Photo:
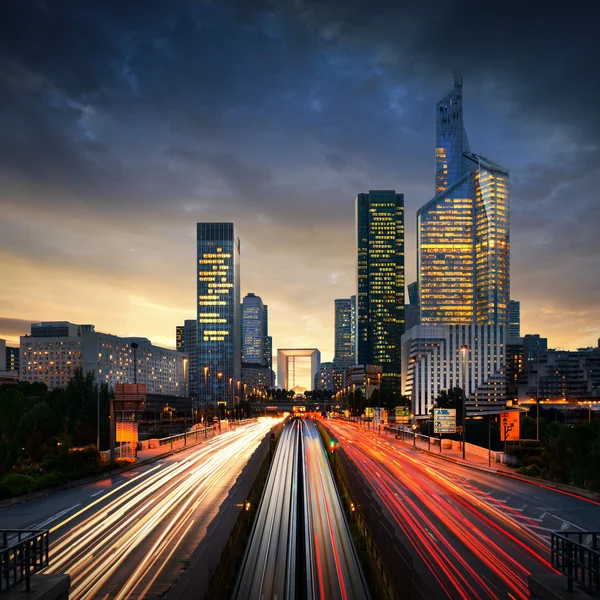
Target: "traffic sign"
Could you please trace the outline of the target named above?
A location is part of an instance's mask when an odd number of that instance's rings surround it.
[[[396,423],[404,424],[408,424],[410,421],[409,410],[409,406],[396,406],[395,411]]]
[[[456,433],[456,409],[442,408],[434,408],[434,433],[442,434],[445,433]]]
[[[516,410],[506,411],[500,413],[500,441],[516,441],[520,440],[520,411]]]

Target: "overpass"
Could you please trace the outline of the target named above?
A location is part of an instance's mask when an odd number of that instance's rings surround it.
[[[274,400],[270,402],[256,403],[252,404],[252,409],[255,414],[270,414],[287,412],[292,413],[295,407],[301,406],[305,407],[305,411],[310,412],[312,411],[327,412],[333,411],[338,412],[342,412],[348,408],[348,403],[344,402],[326,401],[328,402],[303,399],[297,399],[288,402],[279,400]]]

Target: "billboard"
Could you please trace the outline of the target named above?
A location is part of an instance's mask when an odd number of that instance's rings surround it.
[[[434,433],[443,434],[451,434],[456,433],[456,409],[444,408],[434,408]]]
[[[500,441],[516,441],[520,440],[520,411],[516,410],[511,411],[505,411],[500,413]]]
[[[131,421],[116,421],[116,441],[119,442],[138,443],[138,423]]]

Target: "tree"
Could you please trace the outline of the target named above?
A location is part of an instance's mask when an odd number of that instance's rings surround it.
[[[441,408],[451,408],[456,409],[457,424],[462,423],[462,418],[466,397],[461,387],[454,387],[447,390],[442,390],[436,399],[436,407]]]

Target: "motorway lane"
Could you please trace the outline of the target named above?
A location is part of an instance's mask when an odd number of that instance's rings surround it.
[[[287,424],[280,438],[243,562],[234,597],[238,600],[260,598],[281,600],[299,598],[310,600],[368,600],[369,595],[321,439],[313,422],[295,419]]]
[[[296,419],[286,424],[281,434],[265,486],[241,569],[234,597],[243,600],[249,598],[295,598],[296,566],[297,487],[298,457],[301,422]]]
[[[275,423],[271,418],[223,434],[188,450],[168,457],[159,462],[84,486],[0,510],[0,528],[51,527],[50,566],[46,572],[70,573],[72,579],[70,598],[148,598],[160,596],[175,582],[182,570],[182,565],[205,534],[206,528],[249,458],[262,439]]]
[[[369,595],[340,500],[321,438],[314,423],[308,419],[304,424],[304,446],[305,482],[307,517],[312,560],[312,581],[315,598],[325,598],[329,600],[366,599]]]
[[[391,514],[412,545],[417,568],[438,591],[451,598],[528,598],[527,577],[529,573],[552,572],[549,562],[548,527],[559,517],[563,529],[577,527],[592,529],[600,517],[599,504],[528,483],[466,468],[417,451],[395,440],[360,430],[355,426],[345,422],[330,420],[326,424],[338,438],[345,450]]]

